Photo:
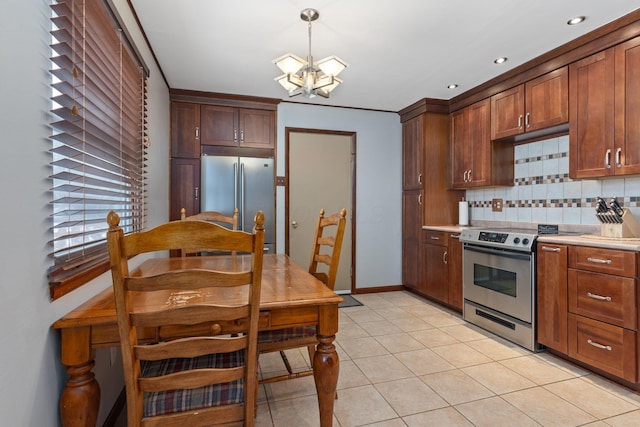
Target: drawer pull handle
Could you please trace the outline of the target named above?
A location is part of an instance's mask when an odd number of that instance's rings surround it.
[[[602,264],[612,264],[612,260],[606,260],[595,258],[588,257],[587,260],[588,261],[593,263]]]
[[[455,239],[459,239],[460,238],[460,234],[451,234],[450,237]]]
[[[440,240],[440,238],[436,236],[430,236],[430,239],[433,240]]]
[[[594,299],[604,301],[610,301],[613,299],[609,296],[602,296],[595,294],[590,293],[592,292],[587,292],[587,296]]]
[[[595,342],[590,339],[588,339],[587,342],[591,345],[597,348],[605,350],[612,351],[612,347],[607,345],[607,346],[600,344]]]
[[[561,248],[554,248],[543,246],[540,248],[544,251],[551,252],[560,252],[561,250]]]

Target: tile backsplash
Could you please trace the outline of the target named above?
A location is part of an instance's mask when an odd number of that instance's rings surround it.
[[[502,221],[553,224],[571,224],[596,225],[600,224],[595,215],[595,198],[599,196],[608,201],[615,196],[624,208],[628,208],[640,220],[640,176],[621,178],[592,179],[574,180],[569,177],[569,136],[563,136],[516,146],[514,151],[514,186],[467,190],[466,195],[470,208],[470,221]],[[503,198],[503,212],[493,212],[491,206],[493,198]]]

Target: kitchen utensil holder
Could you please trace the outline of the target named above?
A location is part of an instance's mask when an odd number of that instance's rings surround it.
[[[623,222],[619,224],[601,224],[601,234],[603,237],[616,238],[629,238],[640,237],[640,224],[628,209],[623,209],[623,213],[622,218]]]

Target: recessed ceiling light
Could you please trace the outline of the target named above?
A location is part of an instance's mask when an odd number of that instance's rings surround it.
[[[449,89],[454,89],[458,87],[458,84],[450,84],[446,87]]]
[[[506,57],[501,57],[494,60],[495,65],[496,64],[501,64],[507,61],[509,59]]]
[[[576,25],[581,23],[587,18],[584,16],[577,16],[567,21],[568,26],[569,25]]]

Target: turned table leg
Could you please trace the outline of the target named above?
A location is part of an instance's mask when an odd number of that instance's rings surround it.
[[[319,404],[320,418],[320,425],[323,427],[332,427],[334,402],[335,398],[339,372],[339,359],[335,347],[333,343],[338,326],[338,310],[337,305],[326,306],[320,307],[320,320],[317,333],[318,343],[314,357],[313,364],[314,376]]]
[[[99,411],[100,395],[99,385],[92,370],[95,364],[94,360],[94,352],[91,348],[90,339],[90,327],[85,328],[78,328],[62,329],[61,362],[67,367],[66,371],[69,375],[65,388],[61,393],[60,402],[60,414],[63,427],[95,427]]]

